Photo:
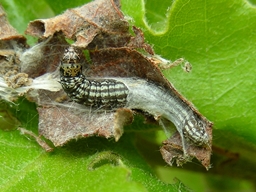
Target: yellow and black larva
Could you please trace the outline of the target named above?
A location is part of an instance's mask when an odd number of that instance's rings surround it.
[[[66,49],[61,63],[60,70],[60,82],[64,90],[72,100],[78,103],[95,108],[111,109],[118,108],[125,106],[127,97],[128,91],[127,87],[123,83],[113,79],[90,79],[85,77],[82,73],[82,68],[79,55],[73,47],[68,47],[70,48]]]

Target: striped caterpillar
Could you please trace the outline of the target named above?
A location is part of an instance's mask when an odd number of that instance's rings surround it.
[[[171,121],[176,127],[181,137],[184,151],[186,155],[186,140],[195,145],[200,146],[209,147],[210,143],[210,139],[206,131],[206,129],[212,125],[209,121],[205,118],[191,105],[186,102],[184,98],[177,94],[174,88],[169,90],[143,79],[134,77],[128,78],[120,78],[114,77],[106,79],[107,78],[90,79],[85,77],[82,73],[82,67],[79,62],[80,58],[79,55],[73,47],[69,47],[65,52],[61,63],[60,72],[61,73],[60,82],[64,90],[73,101],[88,106],[99,108],[110,109],[110,110],[122,107],[133,109],[138,109],[147,112],[155,117],[160,117],[160,122],[168,135],[170,131],[168,128],[164,126],[163,120]]]
[[[70,48],[66,49],[62,61],[60,71],[61,73],[60,82],[64,90],[72,100],[78,103],[95,108],[100,108],[109,109],[120,108],[125,106],[128,92],[128,89],[123,83],[113,79],[87,79],[82,73],[82,65],[78,62],[80,59],[79,55],[73,47],[68,47]]]

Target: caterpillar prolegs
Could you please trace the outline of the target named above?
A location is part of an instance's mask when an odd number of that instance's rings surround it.
[[[61,73],[60,82],[64,90],[73,101],[88,106],[112,110],[112,109],[124,107],[132,109],[138,109],[146,112],[156,117],[173,122],[181,136],[184,152],[186,155],[186,148],[187,140],[197,146],[210,146],[210,142],[211,138],[208,136],[207,129],[213,125],[195,109],[185,98],[178,94],[174,87],[172,87],[168,90],[144,79],[132,77],[128,78],[117,78],[115,77],[102,79],[91,78],[93,79],[86,78],[82,73],[82,68],[79,55],[73,47],[69,47],[65,52],[61,63],[60,72]],[[166,127],[162,124],[167,133],[170,129]]]

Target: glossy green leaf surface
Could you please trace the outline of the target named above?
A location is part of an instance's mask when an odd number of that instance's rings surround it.
[[[71,143],[65,147],[56,149],[53,153],[47,153],[41,149],[33,139],[29,140],[17,131],[7,132],[0,130],[0,191],[103,191],[187,191],[191,188],[196,191],[204,191],[208,189],[219,189],[240,190],[245,189],[250,190],[251,186],[241,180],[231,180],[225,176],[235,174],[238,179],[248,179],[255,180],[256,127],[255,111],[256,107],[256,75],[255,60],[256,46],[255,42],[256,10],[252,1],[239,0],[201,1],[197,0],[155,1],[151,0],[145,1],[121,0],[122,10],[125,15],[131,18],[130,22],[143,30],[147,42],[153,46],[155,53],[167,59],[174,60],[182,57],[189,61],[193,68],[191,73],[185,73],[180,66],[164,71],[165,76],[179,91],[197,107],[199,111],[214,123],[213,137],[214,149],[212,162],[214,167],[208,173],[218,173],[218,177],[205,176],[189,172],[183,173],[176,169],[169,168],[163,162],[157,149],[146,151],[146,146],[137,147],[134,143],[141,144],[138,137],[159,144],[163,138],[162,134],[144,133],[146,129],[151,130],[156,126],[143,125],[142,119],[138,118],[135,123],[126,128],[127,132],[118,143],[101,138],[91,138]],[[10,23],[21,33],[25,30],[27,23],[31,20],[42,18],[48,18],[61,13],[66,9],[82,5],[85,2],[77,1],[64,1],[66,0],[32,2],[24,0],[11,2],[6,0],[1,2],[8,15]],[[26,103],[17,108],[16,112],[12,113],[25,127],[37,133],[37,127],[38,118],[33,104]],[[111,151],[119,155],[121,164],[114,165],[109,161],[93,170],[88,170],[88,166],[105,151]],[[151,158],[146,155],[149,161],[144,160],[142,154],[155,154],[159,156]],[[187,168],[195,170],[201,165],[191,163]],[[186,187],[181,183],[173,181],[175,177],[185,183]],[[163,180],[162,182],[156,177],[155,172]],[[133,130],[140,130],[140,136]],[[221,187],[219,181],[223,181]]]

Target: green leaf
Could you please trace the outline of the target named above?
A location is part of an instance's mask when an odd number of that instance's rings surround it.
[[[83,5],[91,1],[89,0],[80,0],[70,1],[64,0],[66,1],[59,0],[53,1],[49,0],[45,0],[47,3],[49,5],[56,15],[60,14],[66,10],[66,9],[75,8],[75,7]]]
[[[255,76],[254,57],[249,57],[254,53],[256,45],[254,45],[255,35],[254,31],[256,12],[255,8],[245,1],[222,1],[217,2],[187,1],[176,1],[168,6],[166,6],[166,11],[162,13],[163,8],[158,10],[155,4],[155,11],[161,11],[154,14],[151,9],[149,20],[153,15],[160,18],[160,22],[167,24],[162,26],[152,24],[150,19],[147,23],[146,19],[137,19],[134,15],[135,24],[143,28],[145,33],[146,38],[154,47],[156,53],[161,55],[165,58],[174,60],[183,57],[189,61],[193,66],[193,70],[191,74],[182,73],[180,69],[172,69],[164,72],[168,79],[190,100],[198,107],[201,112],[214,122],[215,128],[235,131],[242,136],[246,134],[250,142],[255,142],[255,124],[254,111],[252,110],[256,105],[254,92],[250,90],[255,81]],[[133,11],[127,7],[133,2],[123,2],[123,10],[128,16],[133,16]],[[247,129],[240,129],[245,126]],[[138,9],[145,9],[141,7]]]
[[[143,138],[155,144],[162,138],[161,134],[144,133],[140,135],[133,133],[125,134],[117,143],[100,138],[91,138],[71,143],[65,147],[56,149],[53,153],[49,154],[45,152],[34,142],[21,135],[18,131],[10,132],[0,132],[0,191],[7,191],[65,191],[78,190],[97,191],[101,188],[105,191],[168,191],[189,191],[182,183],[177,182],[172,185],[161,182],[154,176],[153,171],[165,182],[174,183],[173,178],[177,177],[188,186],[196,191],[218,188],[220,181],[229,189],[235,190],[252,189],[251,185],[241,180],[241,178],[255,181],[255,165],[256,161],[252,154],[255,154],[256,144],[256,124],[255,113],[256,103],[255,90],[256,79],[255,56],[256,48],[255,39],[256,11],[252,1],[239,0],[201,1],[197,0],[153,1],[122,0],[122,11],[131,18],[131,23],[141,28],[144,32],[146,40],[153,46],[156,53],[167,59],[173,60],[183,57],[191,63],[193,68],[191,73],[186,73],[179,67],[164,71],[165,76],[171,81],[178,90],[198,108],[201,113],[214,122],[213,141],[215,146],[212,163],[214,167],[209,171],[220,175],[216,178],[205,176],[211,184],[203,183],[203,175],[181,171],[169,168],[156,157],[159,153],[152,150],[148,152],[141,146],[139,154],[134,138]],[[80,6],[83,2],[66,0],[33,2],[24,0],[22,1],[5,1],[1,2],[8,14],[9,19],[13,26],[23,33],[29,21],[34,19],[50,17],[54,14],[58,14],[69,8]],[[111,151],[119,155],[122,163],[115,166],[110,163],[105,164],[92,171],[87,170],[88,166],[99,156],[101,151]],[[18,119],[24,125],[36,132],[37,116],[34,120],[35,106],[27,105],[30,109],[21,108],[16,114],[22,114]],[[128,130],[145,130],[141,120],[137,120]],[[184,168],[199,170],[199,165],[192,163]],[[231,180],[226,175],[235,175],[239,180]],[[158,161],[151,161],[147,154],[156,154],[153,159]],[[141,156],[140,152],[147,158],[151,168]],[[237,185],[233,185],[235,181]]]
[[[167,191],[171,185],[165,184],[156,179],[152,174],[149,167],[145,163],[131,143],[133,135],[124,136],[124,139],[117,143],[101,138],[92,138],[72,143],[66,147],[57,149],[52,153],[47,153],[38,147],[35,142],[29,142],[26,138],[21,136],[18,132],[10,133],[6,133],[1,134],[1,181],[0,187],[1,191],[30,191],[34,189],[37,191],[48,191],[54,189],[58,191],[74,190],[79,191],[97,191],[101,190],[108,191],[148,191]],[[119,155],[123,165],[114,165],[107,163],[95,168],[94,170],[88,170],[88,167],[100,154],[99,150],[103,151],[110,150]],[[150,183],[152,186],[145,186],[144,182]],[[124,151],[123,146],[127,146]]]
[[[202,114],[214,122],[213,139],[214,145],[221,148],[215,148],[214,155],[223,157],[213,161],[213,167],[219,166],[226,161],[230,161],[230,163],[226,163],[224,167],[219,167],[218,173],[223,174],[227,174],[234,173],[234,166],[237,170],[237,174],[249,179],[251,175],[254,181],[255,164],[256,160],[250,155],[255,153],[256,145],[256,122],[255,115],[256,101],[254,84],[256,83],[255,53],[256,49],[255,39],[256,11],[255,7],[247,1],[243,0],[231,1],[227,0],[215,1],[201,1],[197,0],[193,1],[186,0],[184,1],[174,1],[173,4],[159,3],[154,3],[150,1],[137,3],[136,9],[130,7],[131,4],[135,7],[135,1],[123,1],[123,10],[125,14],[134,18],[134,23],[143,29],[146,38],[154,47],[156,53],[168,59],[174,60],[182,57],[189,61],[194,68],[190,74],[183,73],[179,67],[164,72],[166,76],[185,97],[192,101]],[[145,6],[149,8],[144,12],[137,12],[137,9],[141,10],[145,10]],[[244,174],[244,170],[248,171],[249,176]],[[239,159],[236,158],[235,155],[239,155]],[[214,168],[211,171],[216,172]]]

